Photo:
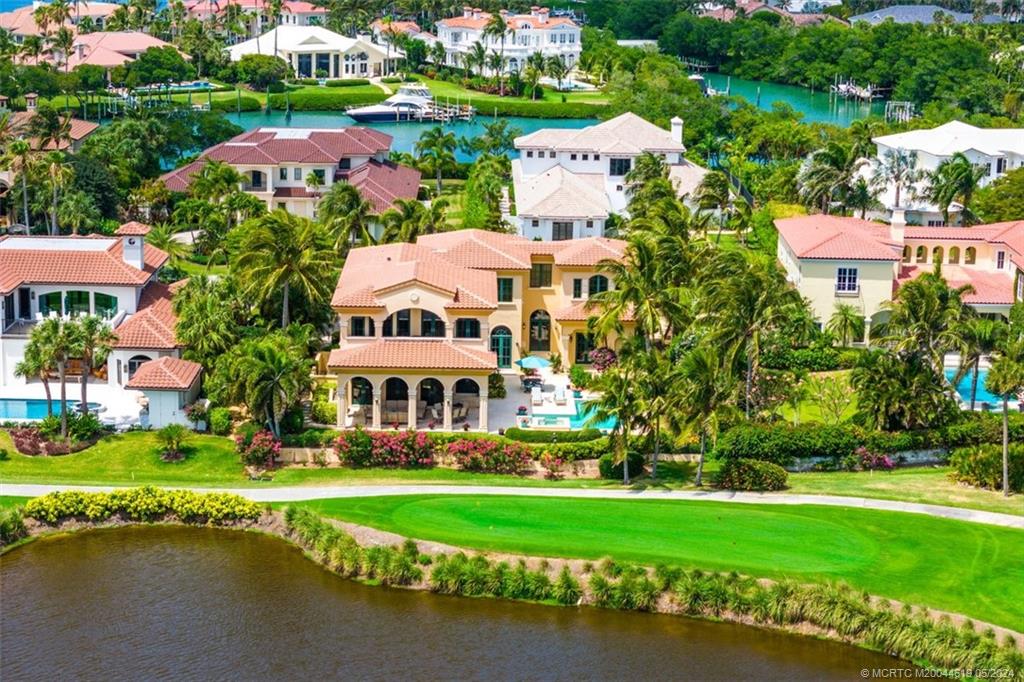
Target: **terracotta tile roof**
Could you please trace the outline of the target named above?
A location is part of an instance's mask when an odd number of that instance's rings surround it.
[[[508,14],[506,18],[506,22],[510,30],[517,30],[524,28],[543,30],[565,26],[576,27],[575,23],[570,19],[565,17],[550,17],[549,14],[542,23],[539,17],[529,14],[518,15]],[[482,30],[491,18],[491,13],[481,12],[476,13],[475,17],[458,16],[439,20],[437,25],[452,28],[461,28]]]
[[[167,253],[148,244],[144,246],[144,267],[140,271],[124,261],[121,239],[98,237],[52,237],[0,236],[0,294],[5,294],[24,284],[62,284],[140,286],[145,285],[168,259]]]
[[[531,266],[530,257],[531,241],[519,236],[474,229],[451,231],[421,236],[418,240],[419,245],[427,247],[446,260],[456,265],[472,268],[495,270],[529,270]]]
[[[339,176],[355,187],[360,193],[373,207],[376,212],[381,213],[394,205],[398,199],[412,200],[417,198],[421,176],[420,171],[409,167],[389,162],[380,162],[373,160]]]
[[[327,14],[326,7],[313,5],[312,3],[299,0],[286,0],[282,6],[282,11],[295,14]]]
[[[775,220],[779,234],[798,258],[837,260],[867,260],[900,261],[902,245],[890,239],[887,226],[854,218],[820,215],[813,215]]]
[[[122,236],[145,236],[151,231],[151,227],[138,221],[131,221],[121,225],[115,232],[115,235]]]
[[[574,173],[557,165],[535,175],[523,176],[521,160],[515,158],[512,162],[512,171],[518,215],[551,218],[585,219],[590,218],[603,219],[608,217],[612,210],[605,188],[604,176],[597,174]]]
[[[407,340],[381,339],[376,341],[343,349],[331,350],[327,364],[330,369],[359,368],[416,369],[460,369],[486,371],[495,371],[497,367],[496,355],[492,352],[462,346],[448,341],[432,340]]]
[[[162,357],[142,363],[127,384],[126,388],[137,390],[175,390],[182,391],[187,390],[193,386],[200,376],[202,369],[200,364],[186,360],[170,357]]]
[[[602,237],[591,237],[582,239],[568,240],[561,242],[551,242],[562,247],[554,251],[554,257],[556,265],[569,266],[594,266],[608,259],[620,259],[625,255],[626,241]]]
[[[93,133],[99,128],[99,124],[71,117],[69,135],[72,143],[80,142]],[[19,134],[25,134],[27,127],[36,114],[32,112],[12,112],[10,119],[10,125],[12,132]],[[54,145],[50,140],[44,148],[46,150],[67,149],[69,145],[65,140],[58,145]],[[32,146],[36,146],[34,139]]]
[[[137,311],[116,328],[117,339],[115,348],[172,349],[180,347],[175,334],[177,319],[173,312],[171,300],[174,292],[179,288],[180,282],[170,285],[154,282],[145,288],[141,297]]]
[[[1020,220],[987,225],[992,231],[989,241],[993,243],[1005,245],[1010,251],[1011,258],[1017,267],[1024,270],[1024,220]]]
[[[554,149],[562,151],[593,151],[598,153],[635,155],[645,151],[672,153],[685,153],[685,146],[672,137],[672,133],[629,111],[599,124],[577,129],[543,129],[515,138],[516,149],[531,148]]]
[[[949,285],[955,288],[968,284],[976,290],[964,296],[964,302],[970,304],[983,304],[1010,305],[1014,304],[1013,278],[1007,271],[996,272],[952,265],[942,265],[941,273]],[[932,272],[932,265],[924,267],[916,266],[902,266],[896,282],[896,288],[926,272]]]
[[[556,320],[563,321],[586,321],[600,314],[600,309],[596,308],[587,309],[587,301],[579,301],[556,312],[554,316]],[[632,322],[634,319],[632,311],[620,317],[621,321],[626,322]]]

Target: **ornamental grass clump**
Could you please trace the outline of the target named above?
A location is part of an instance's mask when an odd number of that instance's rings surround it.
[[[24,522],[22,509],[18,507],[0,510],[0,547],[13,543],[23,538],[27,533],[27,529]]]
[[[167,490],[148,486],[101,493],[89,493],[74,491],[56,492],[30,500],[25,506],[25,516],[50,524],[73,518],[95,521],[103,521],[115,516],[137,521],[153,521],[172,518],[185,523],[204,523],[219,524],[242,520],[258,520],[264,511],[259,505],[240,496],[224,493],[197,493],[179,490]]]

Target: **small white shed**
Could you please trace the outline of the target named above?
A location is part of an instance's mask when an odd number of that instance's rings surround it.
[[[127,384],[126,388],[143,392],[147,403],[142,416],[142,423],[153,428],[160,428],[168,424],[176,423],[188,426],[190,423],[184,409],[198,398],[202,368],[198,363],[167,356],[142,363]]]

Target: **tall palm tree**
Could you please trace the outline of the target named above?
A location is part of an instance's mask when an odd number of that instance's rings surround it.
[[[105,364],[117,338],[110,326],[98,316],[89,315],[77,320],[77,341],[83,368],[81,380],[81,394],[80,411],[83,415],[88,413],[87,386],[92,371]]]
[[[569,68],[564,59],[561,55],[552,55],[545,61],[545,71],[548,76],[556,80],[558,89],[561,90],[563,80],[569,72]]]
[[[239,248],[231,264],[232,273],[237,275],[245,291],[263,301],[267,300],[279,289],[282,294],[281,327],[287,327],[290,320],[289,300],[291,288],[299,289],[310,302],[327,302],[330,291],[329,279],[335,263],[321,227],[307,219],[279,209],[256,218],[241,226],[244,231],[239,241]]]
[[[50,385],[50,376],[56,369],[47,347],[41,343],[39,338],[31,339],[26,345],[22,360],[15,365],[14,372],[16,376],[27,379],[39,379],[42,383],[46,398],[47,408],[47,416],[53,416],[53,406]]]
[[[42,151],[48,148],[59,150],[71,144],[71,117],[64,114],[49,105],[37,109],[27,125],[27,137],[35,139],[37,149]]]
[[[236,345],[239,338],[239,321],[245,321],[244,311],[239,310],[238,298],[235,294],[234,282],[224,278],[215,280],[202,275],[189,278],[188,283],[173,296],[172,303],[177,320],[175,331],[176,338],[185,347],[184,358],[201,363],[208,371],[213,369],[215,361]]]
[[[71,228],[73,235],[77,235],[83,230],[91,227],[100,221],[102,217],[91,196],[80,190],[74,190],[65,193],[60,200],[57,213],[60,225]]]
[[[71,182],[74,176],[74,167],[69,163],[65,153],[58,151],[54,151],[46,154],[43,160],[46,170],[46,184],[51,194],[50,213],[50,235],[59,235],[58,216],[61,194]]]
[[[927,190],[928,199],[934,203],[941,209],[944,222],[949,223],[949,208],[952,202],[957,201],[963,206],[963,216],[965,223],[973,222],[973,215],[970,210],[970,204],[981,180],[987,175],[987,168],[974,164],[961,152],[956,152],[950,158],[943,160],[933,172],[928,174],[929,183]]]
[[[476,41],[470,47],[469,51],[463,55],[463,62],[471,77],[473,74],[473,67],[474,65],[480,68],[480,75],[483,75],[483,68],[485,67],[487,58],[487,50],[483,43]]]
[[[246,178],[233,167],[221,161],[208,160],[199,172],[193,175],[189,188],[191,196],[198,199],[203,199],[215,203],[219,203],[227,196],[238,191],[240,185]]]
[[[0,166],[9,169],[20,179],[23,208],[23,217],[26,228],[31,230],[31,222],[29,210],[28,177],[35,164],[35,157],[30,144],[22,139],[16,139],[9,143],[2,158],[0,158]]]
[[[436,186],[437,195],[440,196],[443,188],[442,179],[444,170],[452,166],[455,162],[454,154],[457,144],[455,135],[451,132],[445,132],[442,127],[436,126],[423,132],[420,136],[415,146],[415,150],[420,159],[429,159],[435,170]]]
[[[533,66],[528,64],[525,70],[524,69],[522,80],[524,85],[530,93],[530,99],[535,100],[541,77],[543,73]]]
[[[891,185],[895,189],[894,202],[895,207],[901,207],[901,195],[913,189],[915,185],[922,177],[921,171],[917,168],[918,158],[917,153],[900,148],[887,150],[880,161],[876,160],[874,166],[872,181],[877,187],[884,189]]]
[[[192,249],[190,245],[182,241],[174,239],[174,234],[169,224],[162,224],[153,227],[146,236],[146,243],[167,253],[169,260],[169,264],[173,267],[178,265],[190,255]]]
[[[959,343],[960,360],[957,372],[953,380],[953,385],[958,385],[962,379],[970,373],[972,378],[970,400],[970,410],[974,410],[976,401],[980,364],[981,360],[1001,347],[1002,343],[1008,332],[1007,324],[990,318],[970,317],[960,323],[961,328],[956,335],[956,339]]]
[[[47,39],[51,47],[51,52],[56,51],[60,53],[63,63],[63,68],[66,75],[70,69],[70,59],[74,44],[75,34],[69,26],[61,26],[56,32]]]
[[[504,97],[504,66],[505,62],[504,57],[505,42],[509,29],[506,17],[502,14],[496,12],[490,16],[482,32],[484,39],[491,38],[499,40],[500,46],[499,58],[497,62],[500,66],[496,74],[499,80],[499,95]]]
[[[266,0],[273,22],[274,38],[273,56],[278,58],[278,31],[276,30],[280,25],[283,6],[283,0]]]
[[[381,241],[385,243],[402,242],[412,243],[416,241],[423,225],[426,210],[422,203],[414,199],[410,200],[401,199],[396,201],[393,207],[384,212],[380,217],[384,227]]]
[[[635,378],[627,365],[616,365],[603,373],[597,381],[595,387],[599,392],[599,397],[584,403],[591,416],[587,423],[599,423],[611,420],[614,424],[609,434],[609,440],[616,464],[623,463],[623,483],[627,486],[630,482],[628,459],[628,439],[640,409],[639,400],[635,385]]]
[[[343,253],[353,244],[371,245],[374,241],[370,231],[371,224],[374,220],[374,210],[370,203],[366,201],[354,186],[343,182],[335,182],[321,199],[318,205],[318,219],[325,228],[336,252]]]
[[[486,65],[496,77],[494,78],[503,78],[502,73],[505,64],[503,56],[496,51],[491,51],[486,58]]]
[[[738,383],[730,364],[710,345],[702,344],[685,354],[670,377],[669,385],[674,387],[671,400],[684,424],[700,434],[700,450],[694,485],[700,487],[702,483],[703,467],[708,444],[713,447],[717,440],[723,419],[736,409],[734,404]]]
[[[37,342],[43,356],[51,361],[58,375],[60,394],[61,436],[66,438],[68,425],[67,410],[67,397],[66,393],[68,364],[72,358],[80,356],[81,350],[77,323],[59,318],[48,318],[34,326],[30,336],[30,343]]]
[[[858,177],[853,184],[846,199],[846,206],[850,209],[855,210],[859,210],[861,220],[865,219],[867,211],[881,208],[882,204],[877,199],[880,190],[863,177]]]
[[[1004,496],[1009,496],[1009,429],[1008,402],[1013,395],[1019,400],[1024,401],[1024,330],[1020,333],[1010,333],[995,355],[995,359],[986,378],[986,390],[1002,397],[1002,484]]]
[[[809,156],[800,168],[797,178],[800,196],[809,204],[819,206],[823,213],[828,213],[830,203],[834,200],[839,201],[841,207],[845,207],[847,198],[852,191],[857,171],[868,161],[858,156],[853,147],[833,141]]]
[[[305,349],[298,346],[284,333],[261,340],[252,345],[250,352],[245,355],[239,367],[246,396],[246,402],[257,416],[262,411],[273,434],[277,437],[281,436],[280,422],[285,412],[311,384],[310,371],[311,361],[305,357]]]
[[[879,121],[868,119],[859,119],[851,123],[848,130],[852,139],[853,151],[858,158],[870,158],[876,156],[876,146],[872,140],[880,133],[882,126]]]
[[[863,339],[865,328],[865,321],[863,313],[853,304],[837,302],[833,313],[825,326],[825,330],[836,337],[842,346],[849,346],[853,340]]]
[[[37,35],[33,35],[24,37],[21,46],[21,52],[26,58],[31,57],[35,65],[39,66],[39,60],[41,55],[45,50],[45,45],[42,37]]]
[[[439,41],[437,41],[430,47],[428,52],[431,60],[439,68],[445,64],[447,52],[443,43]]]

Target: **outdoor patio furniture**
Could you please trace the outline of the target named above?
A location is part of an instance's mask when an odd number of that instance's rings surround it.
[[[555,404],[560,405],[565,405],[567,402],[566,394],[566,390],[564,386],[556,386],[554,393],[554,400]]]
[[[540,386],[533,386],[531,389],[531,401],[534,406],[538,406],[543,405],[543,394],[541,390]]]
[[[453,413],[452,418],[453,422],[465,421],[468,417],[468,407],[464,406],[453,407]]]

